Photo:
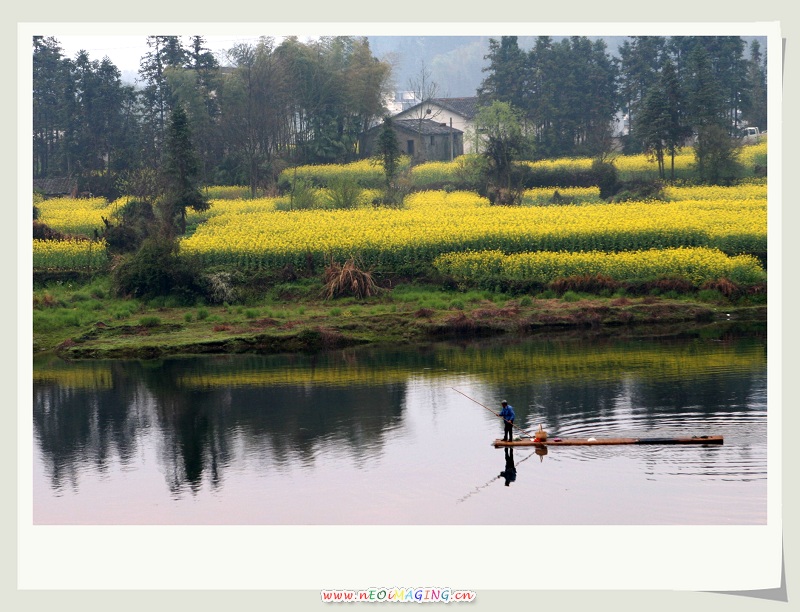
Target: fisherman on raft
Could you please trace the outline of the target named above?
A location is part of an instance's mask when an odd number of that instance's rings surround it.
[[[515,417],[515,413],[512,406],[504,399],[501,403],[502,408],[498,416],[504,419],[504,434],[503,441],[513,441],[513,424]]]

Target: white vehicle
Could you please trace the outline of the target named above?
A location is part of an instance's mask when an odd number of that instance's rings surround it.
[[[761,141],[761,136],[766,134],[766,132],[762,133],[761,134],[758,127],[747,127],[742,130],[742,140],[744,143],[751,144],[757,143]]]

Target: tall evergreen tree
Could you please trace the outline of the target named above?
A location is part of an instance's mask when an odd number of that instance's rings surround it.
[[[741,109],[746,104],[750,94],[747,76],[747,61],[744,56],[745,48],[745,42],[741,37],[735,36],[712,36],[699,39],[708,52],[724,106],[725,119],[732,132],[739,128]]]
[[[482,103],[486,104],[492,101],[506,102],[519,109],[524,109],[527,103],[529,84],[526,77],[529,67],[526,54],[518,45],[518,40],[516,36],[504,36],[498,41],[494,39],[489,39],[489,53],[483,57],[490,62],[483,70],[486,74],[477,92]]]
[[[387,116],[384,118],[381,130],[376,143],[376,154],[383,167],[385,182],[386,199],[390,202],[395,202],[397,198],[396,179],[398,172],[401,151],[397,136],[393,126],[391,118]]]
[[[743,117],[749,125],[759,127],[761,131],[767,131],[768,121],[766,54],[762,55],[761,46],[757,40],[753,40],[750,45],[749,52],[749,58],[747,62],[747,76],[750,95],[743,109]]]
[[[200,191],[198,182],[199,170],[199,162],[192,143],[188,117],[182,106],[177,104],[171,112],[165,145],[165,157],[163,169],[163,194],[159,204],[162,220],[168,230],[177,229],[182,235],[186,229],[186,209],[191,208],[197,211],[207,210],[210,204]]]
[[[218,61],[206,47],[203,36],[192,36],[191,46],[186,55],[185,67],[168,67],[164,72],[167,84],[175,103],[183,105],[188,115],[195,144],[201,165],[201,176],[204,182],[212,182],[212,167],[220,162],[223,154],[223,143],[219,128],[220,114],[219,99],[218,95],[221,79]]]
[[[149,122],[152,139],[150,150],[151,157],[156,162],[160,156],[167,120],[174,99],[166,75],[167,69],[171,67],[176,68],[183,68],[189,56],[177,36],[147,36],[147,45],[150,50],[141,60],[139,74],[144,83],[142,95],[145,106],[145,120]]]
[[[666,102],[668,117],[667,127],[664,139],[665,146],[670,155],[670,179],[675,180],[675,157],[692,132],[687,120],[686,99],[674,65],[668,58],[664,64],[660,77],[660,83]]]
[[[535,130],[537,142],[537,153],[546,156],[597,155],[610,147],[611,125],[617,106],[616,86],[617,68],[607,51],[603,41],[592,42],[587,37],[571,37],[554,44],[547,38],[540,38],[529,54],[530,76],[531,86],[525,108]]]
[[[687,104],[689,120],[698,137],[694,150],[698,173],[702,180],[714,184],[726,184],[731,182],[736,172],[736,145],[731,136],[732,127],[724,93],[716,75],[710,54],[703,45],[696,45],[691,52],[688,63],[687,94]]]
[[[696,128],[709,125],[726,126],[726,112],[725,103],[721,88],[713,67],[710,55],[704,46],[696,45],[691,52],[688,62],[687,71],[683,78],[687,88],[687,108],[690,123]]]
[[[70,62],[62,56],[62,49],[57,39],[50,37],[34,36],[33,44],[33,177],[40,178],[68,173],[64,138],[67,126],[69,112],[65,103],[73,98]]]
[[[668,135],[670,116],[668,102],[663,88],[660,84],[649,88],[643,101],[638,106],[637,119],[635,124],[634,135],[642,145],[644,150],[656,160],[660,178],[665,178],[664,154],[665,148],[665,142]]]
[[[527,117],[533,125],[537,146],[537,151],[542,157],[555,156],[558,149],[555,136],[554,119],[557,112],[557,91],[558,83],[555,77],[556,72],[553,60],[553,42],[550,37],[539,36],[528,54],[530,85],[528,98],[523,107]]]
[[[642,146],[644,151],[651,153],[658,162],[659,174],[662,179],[666,177],[665,168],[665,154],[669,153],[671,161],[670,177],[674,180],[674,159],[677,152],[691,133],[691,130],[686,122],[684,96],[674,66],[670,60],[666,59],[655,83],[648,89],[636,115],[633,135]]]
[[[633,130],[637,119],[637,113],[650,88],[655,85],[666,51],[667,42],[666,38],[658,36],[635,36],[623,43],[619,48],[620,64],[619,96],[623,111],[626,117],[627,127]],[[625,150],[632,152],[640,150],[640,143],[636,144],[635,139],[628,139]]]

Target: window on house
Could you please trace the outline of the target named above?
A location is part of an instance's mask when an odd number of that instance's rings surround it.
[[[407,152],[410,156],[414,154],[414,141],[412,140],[408,140],[407,143]]]

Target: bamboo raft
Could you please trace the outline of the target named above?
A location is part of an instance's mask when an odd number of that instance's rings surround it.
[[[533,438],[523,438],[507,441],[496,439],[493,443],[494,447],[498,448],[502,447],[559,446],[612,445],[671,445],[682,444],[719,445],[723,444],[723,436],[694,436],[690,437],[648,438],[564,438],[554,437],[541,440]]]

